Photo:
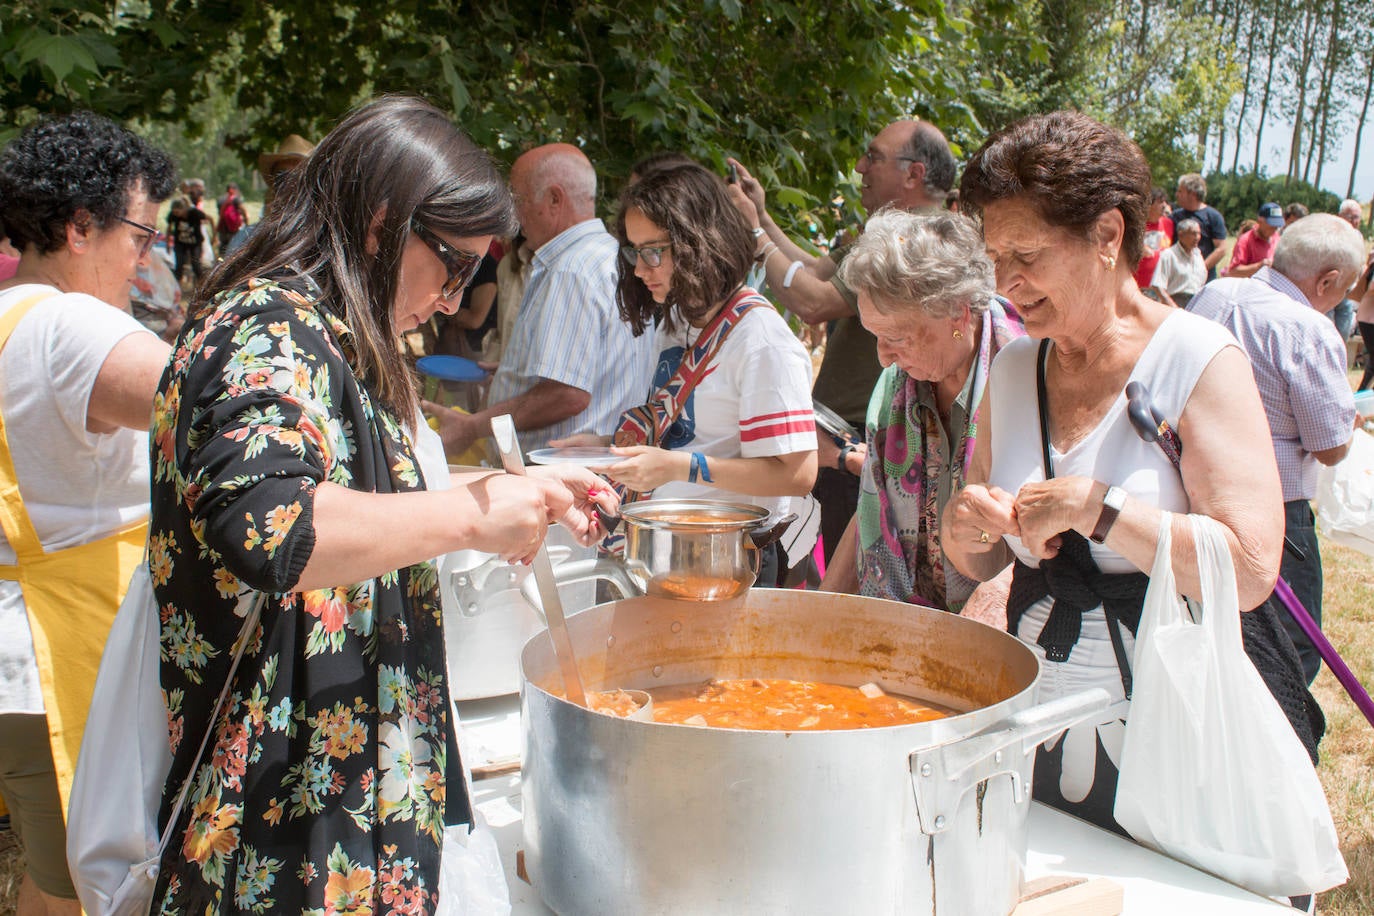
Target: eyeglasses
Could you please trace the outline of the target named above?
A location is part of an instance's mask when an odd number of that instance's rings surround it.
[[[860,161],[867,160],[870,165],[874,165],[891,160],[902,162],[916,162],[920,160],[912,157],[900,156],[890,157],[875,153],[871,150],[867,150],[859,157]]]
[[[418,221],[411,220],[411,231],[428,247],[444,265],[448,275],[441,289],[440,295],[445,299],[452,299],[460,294],[471,282],[482,262],[482,256],[453,247]]]
[[[663,254],[671,249],[671,243],[659,246],[646,246],[637,248],[630,245],[621,246],[621,253],[626,262],[633,267],[642,258],[647,267],[654,268],[661,266]]]
[[[126,218],[122,216],[117,216],[118,220],[128,225],[140,230],[146,234],[140,245],[139,254],[140,258],[146,256],[155,242],[158,232],[156,228]]]

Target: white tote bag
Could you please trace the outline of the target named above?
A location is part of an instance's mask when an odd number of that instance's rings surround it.
[[[1317,524],[1322,535],[1332,541],[1374,557],[1374,436],[1361,430],[1355,430],[1347,456],[1335,466],[1319,468],[1316,508]]]
[[[84,911],[91,916],[143,916],[149,911],[158,875],[158,866],[191,785],[190,777],[183,785],[165,833],[158,836],[157,818],[171,759],[166,708],[161,690],[159,668],[159,614],[145,557],[136,569],[113,624],[101,659],[73,783],[67,820],[67,851],[69,867]],[[209,723],[216,721],[246,643],[259,617],[264,595],[256,596],[235,645],[230,671]],[[208,724],[191,774],[196,770],[207,746],[212,725]]]
[[[1135,643],[1133,697],[1127,723],[1114,812],[1117,822],[1142,844],[1258,893],[1276,896],[1296,896],[1325,890],[1344,882],[1348,876],[1324,792],[1305,749],[1243,649],[1234,568],[1219,523],[1191,515],[1202,587],[1200,621],[1194,623],[1177,588],[1170,562],[1170,514],[1164,512],[1157,551]]]

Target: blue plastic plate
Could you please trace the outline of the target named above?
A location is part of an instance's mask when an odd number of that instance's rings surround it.
[[[454,382],[468,382],[481,381],[487,377],[486,371],[480,368],[477,363],[470,359],[453,355],[431,355],[420,358],[416,364],[419,371],[428,376]]]

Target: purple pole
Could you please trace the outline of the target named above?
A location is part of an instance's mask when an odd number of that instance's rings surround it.
[[[1286,581],[1281,576],[1276,582],[1274,591],[1295,621],[1312,642],[1333,673],[1368,721],[1374,727],[1374,701],[1318,626]]]

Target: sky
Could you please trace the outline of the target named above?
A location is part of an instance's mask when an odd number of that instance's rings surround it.
[[[1342,198],[1346,196],[1355,144],[1355,116],[1351,115],[1346,132],[1333,155],[1325,164],[1322,175],[1322,187]],[[1272,118],[1266,121],[1261,164],[1269,176],[1282,175],[1286,172],[1291,143],[1292,121]],[[1374,111],[1371,111],[1364,128],[1359,167],[1355,177],[1354,197],[1368,206],[1374,195]],[[1254,138],[1252,128],[1242,139],[1241,164],[1253,163]],[[1215,144],[1213,142],[1209,160],[1215,161]],[[1228,167],[1231,154],[1227,152]],[[1312,169],[1315,174],[1316,166],[1315,160]],[[1232,137],[1227,145],[1234,142]]]

